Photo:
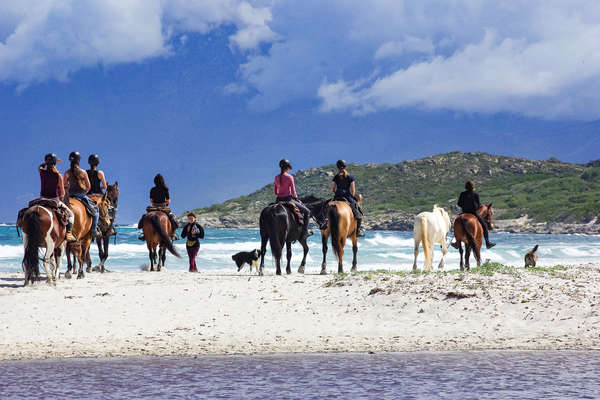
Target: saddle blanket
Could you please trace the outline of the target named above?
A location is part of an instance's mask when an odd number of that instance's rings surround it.
[[[298,223],[298,224],[303,225],[304,223],[304,216],[300,210],[297,205],[292,202],[279,202],[279,204],[281,204],[285,207],[289,209],[295,217]]]
[[[87,197],[80,198],[72,197],[71,198],[80,202],[84,205],[86,211],[89,216],[93,217],[99,214],[99,212],[98,205],[92,200]]]
[[[29,202],[28,207],[24,208],[19,211],[17,221],[17,225],[21,224],[23,216],[28,209],[35,206],[39,206],[47,208],[56,214],[57,218],[62,225],[65,226],[68,224],[69,216],[69,212],[65,209],[60,207],[58,202],[51,199],[39,198]]]

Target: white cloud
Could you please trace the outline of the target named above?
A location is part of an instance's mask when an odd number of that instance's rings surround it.
[[[375,59],[382,59],[390,57],[395,57],[405,55],[408,53],[416,53],[433,54],[435,50],[434,44],[432,42],[429,38],[420,38],[409,36],[404,39],[397,41],[389,41],[382,44],[377,50],[374,55]]]
[[[270,19],[269,3],[263,1],[255,7],[248,1],[230,0],[15,0],[0,2],[0,80],[14,82],[24,85],[49,79],[65,80],[73,71],[100,63],[109,64],[135,62],[170,53],[169,38],[176,32],[196,32],[205,33],[223,24],[234,24],[238,29],[230,38],[233,47],[248,51],[264,41],[274,40],[277,36],[266,26]]]

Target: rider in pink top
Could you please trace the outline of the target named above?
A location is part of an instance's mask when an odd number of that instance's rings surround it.
[[[281,173],[276,176],[274,180],[274,192],[277,197],[276,202],[292,202],[297,206],[304,216],[304,222],[302,234],[304,238],[311,236],[313,232],[309,232],[308,229],[310,214],[310,210],[298,199],[295,188],[294,179],[288,172],[292,167],[290,162],[286,159],[282,159],[279,164]]]
[[[297,193],[296,195],[294,180],[293,176],[286,172],[276,176],[274,182],[274,191],[275,195],[279,198],[284,198],[290,196],[293,198],[297,198]]]

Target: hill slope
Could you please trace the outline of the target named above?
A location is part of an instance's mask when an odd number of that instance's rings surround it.
[[[519,218],[513,225],[522,226],[522,230],[548,223],[561,224],[586,224],[596,229],[595,220],[600,213],[600,162],[591,162],[587,165],[564,163],[557,160],[537,161],[479,153],[453,152],[395,164],[387,163],[383,164],[349,165],[348,169],[357,181],[357,191],[363,194],[366,216],[365,225],[373,229],[412,229],[412,217],[419,212],[430,209],[436,203],[456,213],[456,200],[466,180],[471,179],[477,182],[477,189],[483,202],[492,202],[496,211],[496,218],[508,221]],[[193,210],[207,226],[220,227],[257,227],[260,210],[273,199],[273,188],[270,184],[253,193],[205,208]],[[329,197],[328,188],[335,170],[334,164],[322,167],[299,171],[294,174],[299,195],[315,194],[320,197]],[[511,229],[509,225],[504,224],[504,228]]]

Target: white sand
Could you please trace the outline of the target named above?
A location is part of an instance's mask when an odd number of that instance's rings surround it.
[[[496,274],[492,277],[475,274],[436,274],[412,276],[384,275],[336,277],[310,275],[268,276],[192,274],[172,271],[89,274],[82,280],[60,280],[55,288],[41,282],[32,287],[22,288],[22,274],[0,274],[0,359],[85,356],[148,355],[183,355],[237,353],[448,350],[484,349],[600,349],[600,265],[588,264],[553,273],[518,270],[518,274]],[[475,296],[459,299],[446,296],[451,292]],[[369,296],[373,288],[381,288],[381,292]]]

